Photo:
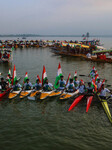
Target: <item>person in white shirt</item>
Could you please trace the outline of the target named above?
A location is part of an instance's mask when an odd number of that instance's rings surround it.
[[[73,81],[73,79],[70,79],[70,83],[68,83],[66,87],[68,92],[74,92],[75,91],[75,87]]]
[[[110,90],[106,88],[105,87],[104,83],[101,88],[100,95],[98,96],[102,99],[106,99],[106,94],[109,93],[111,94]],[[111,96],[112,98],[112,95]]]
[[[91,54],[88,52],[86,56],[87,58],[91,58]]]
[[[59,77],[62,79],[58,81],[60,82],[56,83],[59,84],[59,90],[64,90],[66,85],[66,81],[64,80],[64,76]]]
[[[101,87],[102,83],[99,78],[97,82],[96,80],[97,89],[99,90]]]
[[[52,91],[53,87],[52,83],[49,83],[47,78],[43,87],[44,91]]]
[[[80,82],[79,88],[78,86],[79,92],[80,94],[85,93],[86,88],[84,83],[85,82],[81,81]]]
[[[76,75],[74,78],[74,83],[76,90],[78,87],[80,82],[77,77]]]

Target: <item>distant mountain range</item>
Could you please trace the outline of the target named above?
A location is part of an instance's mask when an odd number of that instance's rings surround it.
[[[45,35],[31,34],[6,34],[8,35],[3,34],[5,35],[0,35],[0,37],[26,37],[24,38],[29,37],[82,37],[82,35]],[[112,35],[89,35],[89,37],[112,37]]]

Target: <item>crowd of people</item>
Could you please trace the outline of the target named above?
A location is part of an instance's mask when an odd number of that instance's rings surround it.
[[[82,80],[79,81],[77,76],[74,76],[74,78],[70,78],[68,82],[65,81],[63,75],[60,76],[60,80],[57,83],[58,87],[59,86],[57,90],[66,91],[70,93],[75,92],[77,90],[79,90],[79,93],[82,94],[89,94],[100,93],[99,95],[101,98],[105,98],[106,97],[106,93],[110,93],[111,95],[111,91],[109,89],[105,88],[105,86],[104,81],[103,83],[94,69],[93,69],[89,75],[91,78],[90,83],[89,81],[87,86],[86,86],[84,81]],[[2,92],[6,90],[11,86],[11,88],[15,91],[17,91],[21,89],[25,91],[25,90],[29,90],[33,89],[35,90],[39,90],[43,89],[45,91],[50,91],[54,89],[54,87],[52,83],[50,83],[48,79],[46,79],[44,84],[42,86],[42,84],[38,78],[33,86],[32,84],[28,78],[27,78],[22,87],[19,83],[18,80],[16,80],[14,85],[12,85],[13,80],[9,73],[5,82],[4,78],[1,78],[0,87],[0,91]],[[91,82],[95,81],[95,85]],[[96,85],[97,89],[96,91],[95,87]],[[10,80],[10,84],[9,82]]]

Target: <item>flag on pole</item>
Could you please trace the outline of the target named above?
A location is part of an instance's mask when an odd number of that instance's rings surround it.
[[[96,80],[92,79],[92,86],[95,90],[97,93],[97,84],[96,86],[95,81]]]
[[[25,75],[23,84],[24,83],[26,83],[26,81],[28,78],[28,73],[26,71]]]
[[[42,83],[40,78],[38,74],[36,80],[39,80],[40,83]]]
[[[59,63],[57,75],[54,86],[55,89],[58,89],[59,88],[59,84],[57,84],[60,79],[60,78],[62,75],[62,71],[60,63]]]
[[[46,84],[45,83],[46,78],[47,80],[47,74],[45,68],[45,66],[43,66],[42,79],[42,85]]]
[[[102,85],[105,84],[105,78],[102,82],[102,83],[98,91],[101,92]]]
[[[16,70],[15,66],[14,64],[13,75],[13,84],[14,86],[17,79],[16,72]]]
[[[66,84],[66,86],[71,78],[71,74],[69,74],[68,77]]]

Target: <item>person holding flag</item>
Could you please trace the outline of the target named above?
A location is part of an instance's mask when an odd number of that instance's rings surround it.
[[[101,88],[102,82],[101,83],[100,78],[98,78],[97,82],[96,80],[97,89],[99,90]]]
[[[75,87],[73,81],[73,79],[70,79],[70,81],[66,86],[67,92],[71,92],[71,93],[75,91]]]
[[[24,92],[26,90],[31,90],[33,86],[29,80],[30,79],[26,79],[26,83],[24,84],[23,88]]]
[[[53,86],[52,83],[49,83],[47,78],[45,81],[44,87],[43,85],[43,90],[46,91],[52,91],[53,90]]]
[[[39,75],[37,75],[36,84],[34,86],[35,90],[37,91],[42,89],[42,85]]]
[[[17,80],[15,81],[15,85],[12,86],[14,92],[15,91],[19,91],[21,89],[21,85],[17,82],[19,81]]]
[[[75,71],[74,78],[74,83],[76,90],[78,87],[80,82],[77,77],[77,71]]]
[[[85,85],[83,80],[81,80],[79,86],[78,87],[80,95],[81,94],[85,93],[86,89]]]
[[[64,80],[64,76],[62,75],[59,77],[61,78],[58,82],[57,84],[59,84],[59,90],[64,90],[66,85],[66,81]]]

